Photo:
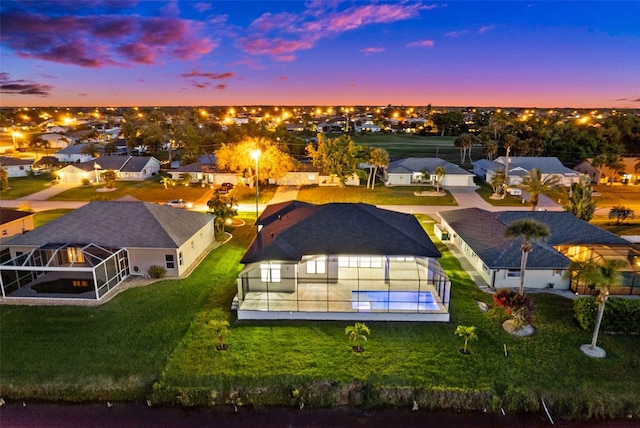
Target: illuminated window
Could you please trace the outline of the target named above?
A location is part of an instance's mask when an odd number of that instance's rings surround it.
[[[277,264],[260,264],[261,274],[261,282],[281,282],[281,265]]]
[[[307,274],[326,274],[326,257],[320,257],[313,260],[309,260],[306,262],[307,270]]]
[[[72,280],[72,286],[75,287],[88,287],[89,285],[88,281],[84,280]]]
[[[85,262],[84,255],[81,251],[78,251],[78,248],[72,247],[68,247],[67,250],[67,256],[70,262],[74,262],[83,263]]]

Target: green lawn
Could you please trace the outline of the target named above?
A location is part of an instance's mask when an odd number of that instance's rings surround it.
[[[518,197],[506,196],[502,199],[492,199],[490,198],[493,193],[492,187],[486,183],[480,181],[479,186],[480,186],[476,191],[486,202],[494,206],[522,206],[522,198]]]
[[[503,407],[513,410],[539,410],[539,396],[544,395],[554,414],[575,415],[602,412],[603,402],[614,412],[624,409],[640,410],[640,375],[635,369],[640,363],[637,351],[640,341],[638,336],[602,335],[599,344],[610,352],[606,360],[593,360],[579,352],[579,345],[590,340],[590,332],[579,330],[572,316],[572,301],[555,295],[536,294],[532,296],[538,308],[535,323],[538,332],[530,338],[515,338],[502,331],[501,322],[506,318],[502,311],[494,308],[482,315],[475,301],[482,301],[491,305],[491,296],[478,290],[453,256],[441,245],[442,263],[453,281],[451,313],[453,321],[446,324],[428,323],[367,322],[372,332],[364,354],[353,354],[344,334],[345,322],[237,322],[227,309],[228,305],[209,304],[199,313],[185,337],[171,357],[158,385],[154,388],[154,398],[185,405],[223,403],[230,399],[262,405],[286,404],[294,389],[300,391],[306,402],[320,405],[331,401],[323,393],[328,382],[335,390],[369,390],[369,398],[390,399],[381,391],[407,388],[427,403],[430,395],[438,396],[444,390],[451,395],[439,405],[463,408],[479,404],[468,397],[469,403],[453,402],[461,395],[495,395]],[[224,352],[215,351],[216,340],[206,325],[208,319],[229,319],[232,324],[232,335],[228,338],[229,350]],[[471,343],[472,356],[464,357],[458,351],[463,341],[452,333],[458,323],[478,327],[479,341]],[[236,286],[230,277],[228,283],[221,282],[215,287],[216,293],[232,295]],[[590,411],[584,402],[594,406]],[[503,355],[506,344],[508,356]]]
[[[457,202],[449,192],[444,196],[430,197],[432,196],[415,196],[414,192],[418,190],[418,187],[403,187],[399,186],[389,187],[379,184],[373,189],[368,189],[364,186],[347,186],[343,188],[335,187],[304,186],[299,190],[297,199],[308,202],[315,203],[345,202],[356,203],[366,203],[374,205],[437,205],[456,206]]]
[[[51,174],[43,174],[32,177],[18,177],[9,179],[9,189],[5,191],[0,192],[0,199],[7,200],[12,200],[20,198],[45,189],[52,185],[53,175]]]
[[[365,135],[357,135],[352,137],[357,144],[366,145],[373,147],[382,147],[388,151],[392,159],[411,157],[439,157],[456,164],[460,164],[460,153],[458,149],[454,147],[453,143],[457,137],[423,137],[415,135],[405,134],[367,134]],[[475,156],[480,156],[478,148]]]
[[[66,214],[73,210],[69,209],[54,209],[52,210],[42,211],[35,213],[34,220],[34,227],[38,227]]]
[[[0,394],[8,399],[140,400],[149,395],[156,402],[189,405],[213,403],[289,404],[295,388],[310,407],[342,403],[380,405],[384,402],[406,405],[416,399],[424,409],[433,406],[462,409],[484,406],[497,412],[502,405],[507,411],[541,411],[539,397],[543,395],[554,416],[608,416],[640,413],[640,336],[602,334],[598,344],[608,351],[608,358],[596,361],[580,353],[578,346],[590,340],[590,332],[579,330],[572,316],[572,301],[555,295],[533,294],[537,309],[535,321],[536,334],[528,338],[513,338],[500,327],[506,315],[494,308],[484,315],[478,308],[476,300],[492,305],[490,295],[481,292],[443,245],[441,263],[452,280],[451,323],[368,323],[372,332],[363,354],[354,354],[343,332],[347,322],[237,322],[229,308],[236,292],[239,261],[254,234],[251,218],[245,226],[234,230],[234,239],[211,253],[188,279],[162,281],[149,286],[125,291],[106,304],[96,308],[0,306]],[[211,319],[230,319],[229,351],[219,352],[214,349],[216,341],[206,322]],[[458,352],[463,340],[452,333],[458,324],[477,326],[479,340],[470,344],[472,355],[464,356]],[[420,216],[426,229],[431,232],[432,221]]]

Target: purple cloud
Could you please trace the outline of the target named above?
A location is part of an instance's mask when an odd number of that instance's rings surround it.
[[[416,18],[422,10],[429,10],[438,6],[404,2],[400,3],[357,5],[340,11],[337,10],[338,3],[334,2],[327,5],[325,1],[311,1],[306,6],[306,10],[299,15],[287,12],[274,14],[265,13],[252,22],[249,28],[249,35],[238,39],[237,46],[245,52],[255,55],[268,55],[279,61],[296,59],[293,54],[298,51],[312,48],[321,39],[335,34],[353,30],[367,25],[392,23],[398,21]]]
[[[235,74],[232,72],[218,73],[206,72],[192,71],[192,72],[180,74],[180,77],[187,78],[201,77],[212,80],[219,80],[234,77]]]
[[[469,30],[461,30],[459,31],[453,31],[445,33],[444,35],[448,37],[459,37],[465,35],[469,33]]]
[[[214,87],[218,90],[223,90],[227,88],[227,85],[225,84],[219,84]]]
[[[193,5],[194,9],[200,13],[203,13],[208,11],[211,10],[212,6],[211,3],[202,2],[198,2]]]
[[[367,55],[372,54],[385,52],[385,48],[379,47],[371,47],[362,49],[361,48],[361,52]]]
[[[420,40],[409,43],[405,46],[410,48],[413,47],[433,47],[435,43],[433,42],[435,41],[431,40],[426,39],[424,40]]]
[[[54,16],[17,11],[8,11],[0,16],[0,22],[3,32],[0,42],[3,46],[14,51],[22,57],[93,68],[109,66],[129,66],[139,64],[152,64],[160,62],[167,56],[190,60],[200,57],[214,49],[217,45],[210,40],[199,35],[200,26],[195,22],[173,17],[144,17],[137,15],[122,16],[106,15],[74,16],[70,15]]]
[[[53,88],[53,86],[45,84],[41,84],[30,81],[21,79],[17,80],[11,80],[9,73],[4,72],[0,74],[0,93],[15,95],[36,95],[45,97],[50,95],[50,92]]]

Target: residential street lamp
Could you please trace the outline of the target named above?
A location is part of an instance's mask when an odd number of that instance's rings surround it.
[[[258,149],[251,151],[251,157],[255,160],[256,176],[256,225],[257,223],[259,212],[259,160],[261,153],[262,152]]]
[[[95,162],[94,163],[95,179],[96,183],[99,183],[99,180],[98,169],[101,169],[101,166]]]

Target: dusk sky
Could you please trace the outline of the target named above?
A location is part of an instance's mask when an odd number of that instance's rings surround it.
[[[2,106],[60,106],[364,105],[503,106],[532,107],[640,108],[640,1],[576,1],[460,1],[438,2],[400,1],[204,1],[3,1],[0,5],[0,97]]]

